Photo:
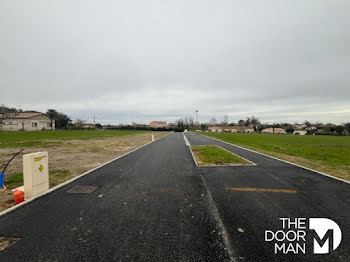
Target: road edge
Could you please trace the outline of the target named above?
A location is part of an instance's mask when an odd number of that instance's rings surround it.
[[[273,159],[281,161],[288,164],[293,165],[306,170],[328,177],[345,183],[350,184],[350,181],[333,176],[316,170],[294,163],[275,157],[262,153],[257,151],[240,146],[220,140],[215,138],[211,137],[198,133],[195,134],[210,138],[217,141],[231,145],[245,150],[259,154]]]
[[[56,186],[51,188],[45,192],[30,199],[26,200],[25,201],[21,203],[11,207],[1,212],[0,213],[0,217],[9,213],[31,202],[48,194],[68,184],[72,183],[72,182],[93,172],[98,169],[103,167],[117,160],[142,148],[171,134],[172,133],[170,133],[166,135],[149,142],[138,147],[128,152],[124,153],[124,154],[113,159],[107,162],[84,173],[70,179]]]

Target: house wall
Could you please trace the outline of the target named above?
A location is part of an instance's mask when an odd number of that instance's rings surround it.
[[[296,135],[296,134],[301,135],[306,135],[307,133],[307,131],[305,130],[295,130],[293,134]]]
[[[254,132],[254,129],[249,127],[239,127],[231,126],[225,127],[221,126],[210,126],[212,127],[208,127],[208,131],[209,130],[213,132],[223,132],[244,133],[250,133]]]
[[[273,131],[273,128],[265,128],[267,129],[263,129],[262,132],[263,133],[267,133],[274,134],[272,133],[277,134],[286,134],[286,131],[285,130],[280,128],[275,128]]]
[[[43,115],[44,116],[39,116],[27,119],[4,119],[2,120],[2,124],[0,124],[0,131],[22,131],[24,127],[24,131],[34,131],[47,130],[51,130],[51,121],[47,116]],[[52,128],[54,131],[55,127],[55,121],[53,121],[53,126]]]
[[[208,127],[208,131],[209,130],[213,132],[222,132],[223,129],[221,127],[215,126],[210,126],[212,127]]]
[[[280,129],[276,130],[275,128],[275,134],[286,134],[286,131],[284,129]]]

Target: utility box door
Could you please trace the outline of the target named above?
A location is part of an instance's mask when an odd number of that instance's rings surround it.
[[[26,200],[40,194],[48,190],[49,188],[48,152],[36,152],[38,153],[27,154],[23,156],[23,163],[24,185],[24,194]]]

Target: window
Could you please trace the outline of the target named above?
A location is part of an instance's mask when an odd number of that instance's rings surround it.
[[[32,122],[32,127],[37,127],[37,123],[36,122]]]
[[[51,123],[47,123],[47,127],[51,127],[52,126]]]

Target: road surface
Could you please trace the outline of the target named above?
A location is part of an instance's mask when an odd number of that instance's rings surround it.
[[[297,261],[350,261],[350,185],[295,166],[196,134],[185,134],[191,144],[216,144],[257,164],[253,166],[221,167],[197,167],[181,133],[173,133],[133,152],[15,210],[0,217],[0,237],[19,238],[18,242],[0,252],[0,261]],[[340,246],[326,255],[313,255],[310,247],[305,254],[291,255],[274,254],[274,243],[264,241],[264,231],[270,229],[275,231],[281,228],[280,217],[301,217],[306,218],[315,217],[330,218],[339,224],[343,234]],[[234,188],[254,188],[296,190],[296,193],[284,193],[228,190]],[[91,193],[67,193],[76,186],[93,186],[97,189]]]

